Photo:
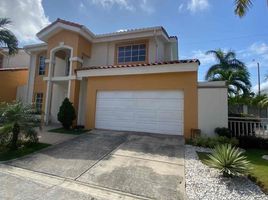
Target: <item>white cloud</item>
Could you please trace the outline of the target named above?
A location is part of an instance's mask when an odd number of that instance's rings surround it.
[[[9,27],[12,32],[16,35],[20,42],[25,43],[23,44],[37,41],[36,34],[39,31],[44,27],[49,24],[49,20],[47,16],[45,15],[44,10],[42,4],[42,0],[1,0],[0,3],[0,16],[10,18],[13,24]]]
[[[149,14],[151,14],[155,11],[153,7],[150,5],[149,0],[87,0],[90,2],[96,5],[98,5],[106,9],[110,9],[114,7],[119,7],[120,9],[124,9],[130,11],[136,11],[140,10]]]
[[[130,5],[128,0],[90,0],[93,4],[100,5],[105,8],[110,8],[114,6],[120,6],[118,7],[122,8],[129,10],[133,10],[134,9],[132,5]]]
[[[200,50],[196,50],[194,51],[193,51],[191,56],[192,58],[196,58],[200,60],[200,61],[203,66],[206,65],[212,64],[215,63],[215,59],[213,55],[209,54],[207,56],[206,52]]]
[[[268,93],[268,81],[261,83],[260,86],[260,90],[264,92],[264,93]],[[256,92],[254,93],[258,92],[258,84],[254,86],[253,86],[252,90],[254,91],[252,92]]]
[[[268,45],[265,43],[253,43],[249,48],[249,50],[253,53],[261,55],[264,54],[268,54]]]
[[[195,13],[198,11],[200,11],[207,10],[210,6],[210,5],[208,1],[209,0],[189,0],[189,2],[187,4],[187,8],[190,12]]]
[[[179,6],[178,10],[179,12],[183,11],[184,5],[182,2]]]

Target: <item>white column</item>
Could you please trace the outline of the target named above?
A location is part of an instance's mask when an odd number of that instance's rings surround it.
[[[33,97],[34,83],[35,76],[36,64],[36,60],[37,56],[35,54],[31,54],[30,57],[29,74],[28,78],[27,91],[27,95],[26,100],[28,104],[31,104],[32,102]]]
[[[52,89],[52,83],[51,78],[53,70],[55,63],[54,58],[53,60],[53,55],[51,60],[50,58],[48,72],[48,74],[47,86],[46,95],[45,106],[45,110],[44,121],[46,125],[49,123],[50,108],[51,103]]]

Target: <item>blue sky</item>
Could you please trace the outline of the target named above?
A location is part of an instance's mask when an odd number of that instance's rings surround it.
[[[244,61],[247,65],[251,74],[253,87],[257,82],[257,75],[256,62],[251,61],[254,59],[260,63],[262,79],[268,71],[268,8],[266,0],[257,0],[253,1],[254,5],[245,17],[241,18],[234,15],[234,0],[56,0],[26,0],[22,2],[20,0],[16,0],[20,5],[14,6],[11,0],[1,0],[0,5],[0,15],[4,15],[11,18],[14,22],[14,29],[18,34],[22,45],[36,42],[32,35],[39,29],[59,17],[68,20],[80,23],[86,26],[95,33],[104,33],[116,31],[123,29],[136,28],[161,25],[166,28],[169,34],[178,36],[179,40],[179,56],[181,59],[188,58],[198,58],[201,62],[199,73],[199,80],[203,80],[206,70],[216,61],[210,56],[204,54],[208,50],[221,48],[225,50],[230,49],[236,51],[238,59]],[[20,26],[19,20],[29,25],[28,29]],[[25,12],[25,8],[23,4],[29,4],[30,11]],[[8,12],[8,7],[11,7],[13,12]],[[33,19],[34,16],[40,19]],[[22,31],[18,31],[21,27]]]

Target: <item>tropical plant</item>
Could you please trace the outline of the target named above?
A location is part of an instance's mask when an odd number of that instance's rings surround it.
[[[65,98],[60,107],[57,117],[58,117],[58,121],[61,122],[62,125],[64,129],[70,129],[71,125],[72,127],[73,119],[74,121],[76,117],[75,110],[72,104],[69,100],[68,98]]]
[[[18,41],[15,35],[9,30],[8,30],[6,26],[12,23],[11,22],[8,18],[0,18],[0,45],[1,47],[6,46],[9,50],[9,54],[12,55],[17,53],[18,49]]]
[[[4,143],[12,149],[14,150],[18,148],[18,139],[20,134],[30,141],[35,143],[38,142],[37,132],[35,128],[40,127],[41,127],[41,120],[34,114],[35,110],[33,109],[32,105],[23,105],[23,103],[19,101],[17,102],[9,103],[1,105],[0,114],[0,120],[1,122],[0,127],[1,143]]]
[[[242,151],[238,148],[234,147],[230,144],[223,144],[215,147],[210,155],[209,155],[207,160],[205,160],[205,164],[213,168],[219,169],[223,176],[228,177],[230,177],[238,175],[245,174],[248,172],[250,164],[246,157],[247,156],[244,156]]]
[[[235,0],[235,14],[239,16],[239,17],[243,17],[252,5],[252,1],[250,0]]]
[[[207,72],[205,79],[209,81],[226,81],[226,84],[228,88],[228,96],[230,97],[240,95],[249,95],[250,93],[251,84],[250,79],[250,75],[245,64],[237,59],[236,58],[236,54],[232,51],[224,52],[220,49],[216,50],[212,50],[207,52],[207,54],[210,54],[214,56],[218,62],[218,63],[211,66]]]

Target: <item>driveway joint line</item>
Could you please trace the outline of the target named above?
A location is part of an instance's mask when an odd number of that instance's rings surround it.
[[[112,154],[112,152],[116,149],[122,144],[126,142],[126,141],[121,142],[123,143],[118,144],[118,146],[117,146],[103,156],[99,159],[92,165],[78,176],[75,178],[73,179],[76,180],[86,173],[87,172],[92,168],[106,157]]]
[[[184,166],[184,164],[180,164],[169,162],[157,160],[155,160],[143,158],[138,157],[134,156],[130,156],[119,154],[113,154],[113,155],[122,157],[126,157],[138,159],[143,160],[155,162],[164,163],[174,165],[180,166]]]
[[[152,198],[141,195],[139,195],[123,191],[117,189],[113,189],[108,187],[100,186],[95,184],[83,182],[81,181],[75,180],[68,178],[59,177],[57,176],[31,170],[18,167],[9,165],[6,165],[16,169],[16,168],[19,169],[24,170],[30,173],[34,174],[38,176],[46,176],[52,179],[56,179],[61,181],[61,183],[55,184],[47,188],[47,190],[54,188],[58,186],[64,188],[66,187],[62,186],[65,182],[69,183],[73,183],[78,185],[85,186],[90,188],[97,189],[104,191],[107,191],[121,195],[132,197],[143,200],[153,200]],[[23,178],[25,178],[26,177],[15,173],[2,171],[2,173]],[[34,183],[35,181],[30,178],[29,178],[30,181],[31,179]]]

